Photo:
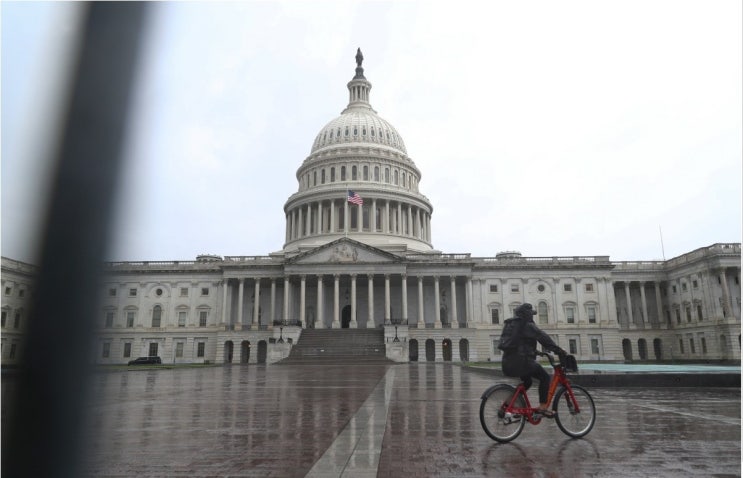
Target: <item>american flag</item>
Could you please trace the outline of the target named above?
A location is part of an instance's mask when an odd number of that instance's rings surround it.
[[[348,202],[359,205],[363,205],[363,200],[358,194],[353,191],[349,190],[348,193],[347,198]]]

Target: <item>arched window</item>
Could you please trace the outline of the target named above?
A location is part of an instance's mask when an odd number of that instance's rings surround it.
[[[398,172],[399,171],[395,170],[393,175],[394,179],[394,183],[395,185],[399,185],[399,179]]]
[[[346,168],[345,166],[341,166],[340,171],[340,179],[341,181],[345,181],[346,179]]]
[[[363,167],[363,179],[364,181],[368,181],[369,178],[368,173],[369,173],[367,164],[366,166],[365,164]]]
[[[159,305],[158,305],[153,308],[152,318],[152,322],[151,326],[154,328],[157,327],[161,327],[162,309]]]
[[[390,181],[390,174],[389,168],[385,168],[384,171],[384,177],[385,183],[389,183]]]
[[[321,171],[321,183],[324,184],[325,184],[326,178],[325,170],[323,168]]]
[[[406,176],[405,172],[402,172],[401,175],[402,176],[401,181],[403,187],[407,187],[406,184]]]
[[[355,181],[356,179],[357,181],[357,166],[353,165],[351,171],[351,179]]]
[[[316,186],[317,184],[317,171],[314,171],[313,178],[313,186]]]
[[[331,167],[330,172],[330,182],[335,182],[335,167]]]
[[[375,166],[374,171],[374,181],[380,182],[380,171],[379,166]]]

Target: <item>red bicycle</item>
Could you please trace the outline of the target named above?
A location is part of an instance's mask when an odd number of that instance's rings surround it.
[[[497,384],[487,389],[481,396],[480,417],[481,425],[488,436],[499,442],[508,442],[514,440],[522,431],[527,421],[533,425],[538,425],[544,417],[537,408],[531,406],[523,382],[516,387],[509,384]],[[552,404],[551,408],[554,413],[554,418],[561,431],[573,438],[580,438],[589,433],[595,424],[596,414],[594,402],[590,394],[584,388],[571,384],[566,374],[568,372],[577,372],[577,364],[573,355],[566,356],[565,363],[556,363],[551,354],[538,352],[539,355],[546,356],[554,370],[549,389],[547,404]]]

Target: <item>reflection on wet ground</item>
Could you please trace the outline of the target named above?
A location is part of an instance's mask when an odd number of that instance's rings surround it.
[[[478,415],[481,395],[493,379],[450,364],[421,364],[390,365],[234,366],[193,369],[143,370],[99,373],[94,378],[97,403],[90,412],[90,442],[86,467],[92,476],[174,476],[379,477],[554,476],[740,476],[740,390],[679,388],[590,390],[596,400],[598,419],[595,427],[585,439],[568,439],[551,420],[534,427],[528,424],[522,435],[511,444],[496,444],[481,431]]]

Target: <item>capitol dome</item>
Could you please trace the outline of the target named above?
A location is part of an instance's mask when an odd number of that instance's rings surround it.
[[[289,198],[284,207],[286,218],[286,240],[283,253],[293,254],[317,247],[341,237],[348,237],[395,253],[432,251],[430,221],[433,208],[430,201],[418,191],[421,173],[408,155],[404,141],[398,131],[371,107],[369,96],[372,84],[366,79],[362,65],[363,55],[357,50],[355,75],[348,83],[349,103],[339,116],[327,123],[315,137],[310,153],[297,171],[298,191]]]

